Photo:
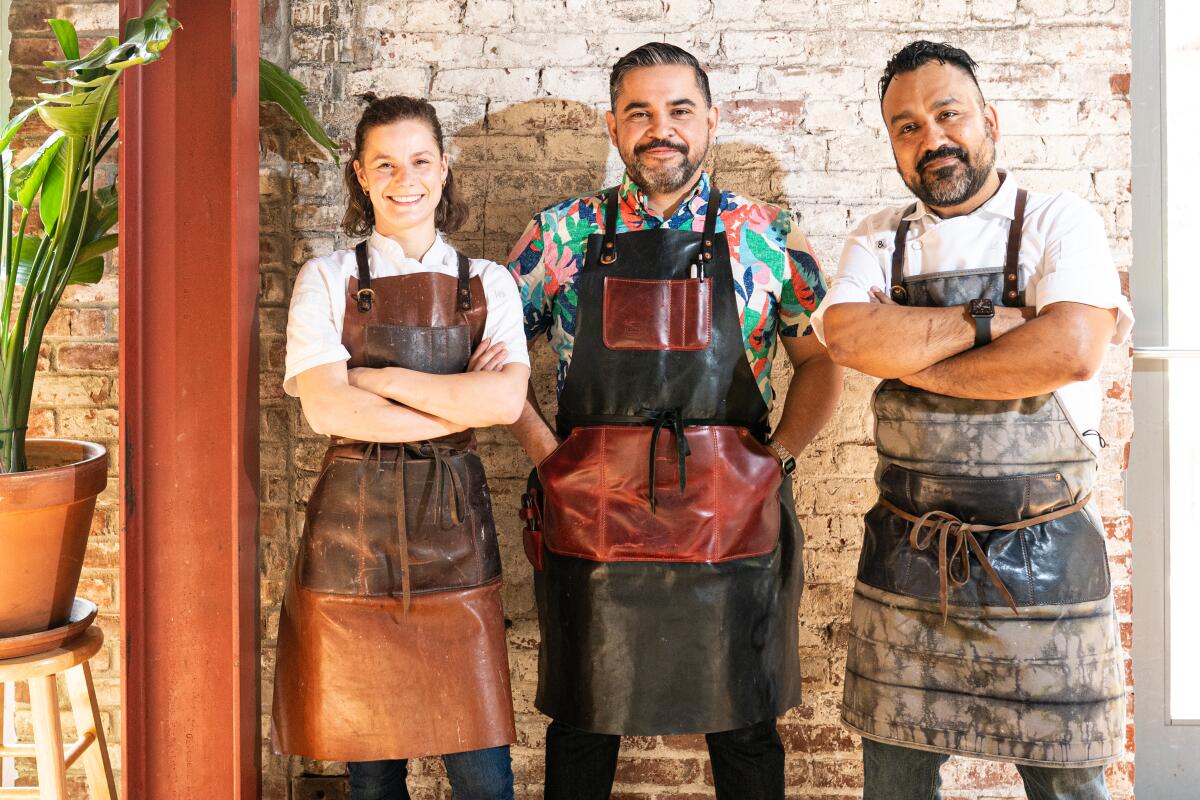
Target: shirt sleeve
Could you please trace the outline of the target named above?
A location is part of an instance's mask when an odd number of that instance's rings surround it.
[[[829,290],[812,318],[812,327],[819,340],[824,344],[825,340],[823,325],[824,312],[830,307],[842,303],[870,303],[870,289],[874,287],[885,288],[888,282],[888,276],[884,274],[879,257],[873,245],[875,239],[869,217],[862,221],[849,236],[843,248],[838,271]]]
[[[516,363],[530,365],[523,326],[522,303],[518,289],[502,266],[489,261],[483,268],[481,275],[487,301],[487,317],[483,335],[493,343],[500,342],[505,343],[507,354],[505,364]]]
[[[789,213],[790,224],[786,239],[786,250],[780,297],[779,323],[781,336],[807,335],[811,332],[810,319],[827,294],[827,281],[806,237],[800,231],[793,216]]]
[[[291,396],[298,396],[295,379],[300,373],[317,366],[349,360],[350,354],[342,344],[342,318],[334,314],[333,297],[342,297],[342,288],[334,291],[327,271],[321,268],[321,262],[315,259],[306,263],[299,272],[293,290],[287,323],[284,391]]]
[[[545,247],[542,215],[538,214],[529,224],[509,255],[507,268],[517,285],[525,336],[531,340],[539,334],[549,334],[552,320],[552,298],[547,290],[548,273],[543,257]]]
[[[1046,306],[1058,302],[1074,302],[1117,311],[1117,321],[1111,344],[1120,344],[1128,337],[1133,323],[1132,309],[1121,289],[1120,278],[1112,260],[1103,221],[1092,205],[1076,195],[1065,193],[1056,197],[1047,211],[1055,214],[1048,231],[1043,260],[1036,273],[1037,283],[1031,286],[1034,304],[1038,313]]]

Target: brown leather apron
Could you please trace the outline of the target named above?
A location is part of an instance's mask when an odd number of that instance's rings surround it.
[[[487,485],[471,431],[430,441],[399,444],[333,441],[307,508],[305,528],[283,605],[279,627],[272,730],[277,751],[323,760],[356,761],[406,758],[462,752],[513,743],[515,736],[500,589],[500,561]],[[342,341],[352,355],[348,366],[401,367],[439,374],[462,373],[481,338],[488,309],[480,279],[469,277],[469,261],[459,254],[459,278],[431,272],[371,279],[364,242],[356,248],[360,276],[349,281]]]

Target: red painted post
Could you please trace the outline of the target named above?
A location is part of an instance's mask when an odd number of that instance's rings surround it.
[[[122,497],[122,796],[128,800],[257,798],[260,785],[257,553],[258,417],[257,309],[258,271],[258,52],[259,6],[257,0],[177,0],[170,12],[183,23],[160,63],[129,73],[121,90],[120,218],[120,477]],[[149,0],[120,0],[121,22],[140,13]]]

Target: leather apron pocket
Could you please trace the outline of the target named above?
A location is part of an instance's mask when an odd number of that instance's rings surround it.
[[[430,374],[456,374],[466,371],[471,349],[470,327],[465,324],[446,327],[440,326],[411,326],[368,324],[365,328],[364,345],[366,366],[374,368],[400,367]]]
[[[414,594],[461,589],[484,584],[500,576],[500,558],[482,464],[474,453],[456,450],[433,457],[412,446],[402,461],[396,447],[385,447],[382,457],[330,459],[310,498],[297,575],[299,586],[313,591],[364,596],[400,595],[402,591],[402,547],[406,548],[410,572],[410,591]],[[402,510],[404,515],[403,533],[397,519]]]
[[[684,429],[689,454],[685,457],[686,485],[681,492],[675,432],[643,426],[579,426],[537,467],[543,488],[542,507],[546,548],[558,554],[598,561],[720,562],[766,554],[776,547],[780,526],[779,491],[783,475],[777,457],[743,428],[731,426],[689,426]],[[652,511],[649,500],[650,476],[654,476],[657,507]],[[651,438],[658,435],[658,446],[651,451]],[[653,472],[648,466],[652,451],[655,460]]]
[[[603,338],[605,346],[611,350],[663,350],[700,351],[709,347],[712,333],[712,314],[711,281],[702,279],[658,280],[606,277],[604,281],[603,300]]]

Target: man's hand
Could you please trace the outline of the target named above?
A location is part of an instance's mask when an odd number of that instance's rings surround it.
[[[478,371],[499,371],[503,368],[507,352],[505,344],[501,341],[492,344],[490,339],[484,338],[471,356],[467,368],[467,372]]]

